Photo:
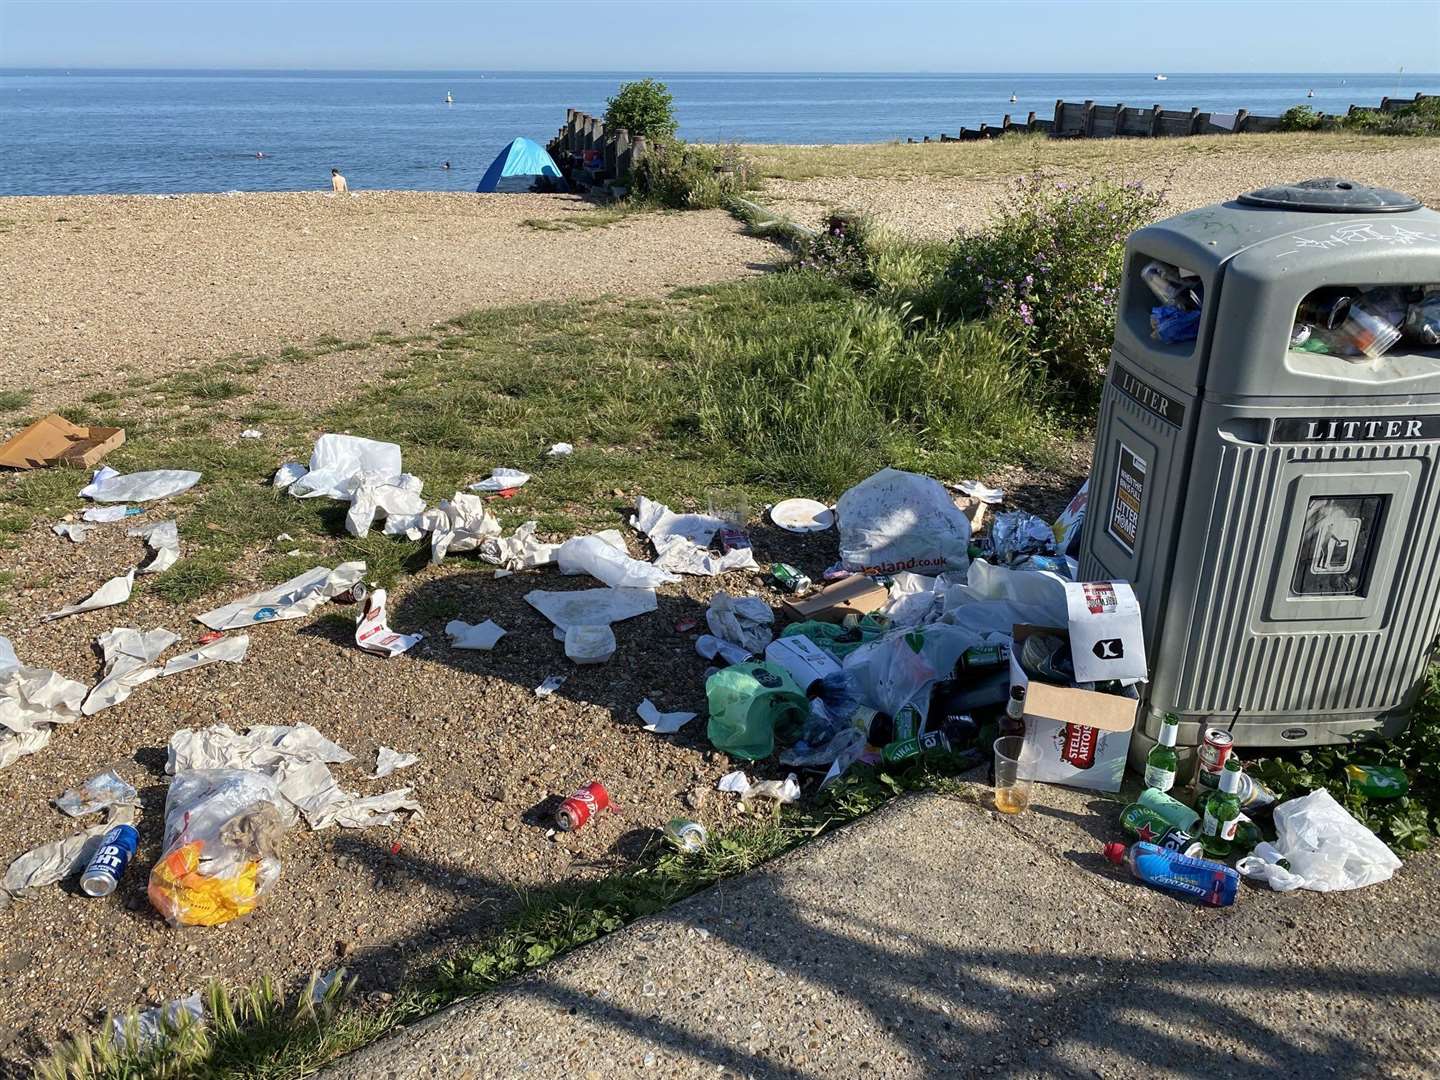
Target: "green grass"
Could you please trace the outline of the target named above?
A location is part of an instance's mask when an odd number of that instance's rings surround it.
[[[1343,133],[1329,134],[1300,133],[1211,136],[1158,139],[1133,138],[1053,140],[1041,135],[1016,135],[982,142],[910,144],[899,142],[852,145],[785,146],[777,145],[749,145],[742,148],[763,177],[793,180],[839,177],[879,179],[920,176],[976,180],[1004,180],[1039,169],[1058,174],[1093,175],[1126,174],[1162,175],[1168,170],[1222,163],[1228,158],[1274,158],[1280,168],[1286,158],[1311,153],[1349,152],[1380,155],[1402,148],[1393,138]],[[1431,137],[1433,146],[1440,148],[1440,139]]]
[[[0,412],[13,412],[27,407],[33,398],[33,392],[26,390],[7,390],[0,392]]]
[[[288,1001],[271,979],[233,990],[214,984],[206,990],[207,1010],[214,1019],[208,1026],[186,1025],[167,1033],[157,1047],[110,1046],[104,1036],[82,1036],[66,1043],[36,1069],[39,1080],[183,1080],[187,1078],[273,1080],[311,1075],[320,1065],[457,1000],[488,991],[567,952],[661,910],[717,882],[747,871],[817,836],[866,815],[901,793],[917,791],[965,792],[957,774],[966,761],[940,755],[904,770],[877,771],[860,765],[810,802],[762,812],[754,819],[713,836],[701,853],[679,853],[657,839],[632,867],[598,880],[572,883],[523,895],[518,911],[496,934],[467,946],[437,966],[430,976],[380,1005],[347,1001],[340,978],[318,1006],[311,1006],[309,985]]]

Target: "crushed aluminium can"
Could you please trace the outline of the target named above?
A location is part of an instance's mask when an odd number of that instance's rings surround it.
[[[682,852],[693,853],[702,850],[708,840],[708,833],[700,823],[685,818],[672,818],[663,829],[664,837]]]
[[[777,562],[773,564],[770,569],[771,575],[780,587],[786,591],[793,594],[808,590],[812,584],[811,580],[797,568],[789,564]]]
[[[599,812],[610,808],[611,800],[607,790],[599,780],[594,780],[582,787],[563,802],[556,815],[556,826],[560,831],[569,832],[577,831]]]

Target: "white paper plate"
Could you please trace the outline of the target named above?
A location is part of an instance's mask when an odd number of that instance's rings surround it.
[[[834,524],[835,516],[833,511],[822,503],[813,499],[796,498],[783,501],[773,506],[770,511],[771,520],[779,527],[793,533],[807,533],[827,530]]]

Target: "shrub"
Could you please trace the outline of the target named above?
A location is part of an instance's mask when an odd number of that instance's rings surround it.
[[[654,144],[633,171],[632,183],[635,194],[639,197],[673,209],[712,209],[722,206],[729,197],[754,186],[749,166],[737,148],[694,145],[673,141]]]
[[[967,317],[986,315],[1008,329],[1065,384],[1093,407],[1113,340],[1116,298],[1122,273],[1124,243],[1131,231],[1155,219],[1164,201],[1163,194],[1145,190],[1142,185],[1095,181],[1071,184],[1034,177],[1019,177],[995,224],[983,232],[962,236],[955,242],[950,266],[934,301],[940,315]]]
[[[1374,134],[1399,135],[1440,135],[1440,97],[1433,96],[1398,107],[1392,111],[1358,110],[1341,118],[1340,123],[1345,129]]]
[[[1302,104],[1288,109],[1280,118],[1280,126],[1282,131],[1312,131],[1317,130],[1326,125],[1326,118],[1324,114],[1317,111],[1310,106]]]
[[[673,98],[665,84],[652,79],[646,79],[622,84],[616,94],[608,99],[604,122],[607,131],[623,128],[632,136],[641,135],[652,141],[667,141],[674,138],[678,125],[673,113]]]
[[[862,216],[833,211],[823,220],[822,227],[815,236],[802,238],[797,244],[796,269],[811,270],[857,287],[868,287],[871,282],[869,240],[872,231],[867,220]]]

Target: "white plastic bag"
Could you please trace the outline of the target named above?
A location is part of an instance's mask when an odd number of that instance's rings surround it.
[[[735,598],[721,590],[714,596],[706,613],[706,622],[712,634],[720,639],[737,645],[754,655],[760,655],[773,638],[774,612],[765,601],[757,597]]]
[[[891,574],[904,570],[934,575],[944,570],[965,570],[969,565],[968,548],[971,535],[970,522],[938,481],[925,476],[888,468],[874,474],[842,494],[837,504],[841,559],[845,569],[857,572]]]
[[[97,502],[110,503],[145,502],[165,498],[182,493],[198,482],[201,477],[199,472],[184,470],[155,470],[123,475],[107,467],[98,470],[92,482],[80,491],[80,495]]]
[[[397,483],[402,473],[401,447],[393,444],[348,435],[326,434],[318,438],[312,451],[308,472],[293,480],[288,486],[292,494],[302,497],[327,496],[348,502],[363,475],[383,483]],[[276,481],[282,479],[277,472]]]
[[[1236,868],[1246,876],[1268,881],[1276,891],[1286,891],[1298,887],[1321,892],[1351,890],[1388,880],[1402,864],[1386,845],[1339,804],[1327,790],[1322,788],[1278,805],[1272,814],[1278,837],[1273,845],[1258,845],[1255,854],[1239,861]],[[1275,860],[1283,857],[1289,864],[1288,874]]]
[[[154,557],[147,563],[137,568],[137,573],[143,575],[159,573],[173,566],[180,556],[178,529],[174,519],[150,524],[127,530],[127,536],[143,538]]]
[[[557,555],[560,571],[566,575],[589,574],[613,588],[634,588],[653,589],[663,584],[679,582],[679,576],[661,569],[649,563],[634,559],[613,547],[600,536],[585,536],[570,539],[560,546]]]

